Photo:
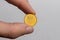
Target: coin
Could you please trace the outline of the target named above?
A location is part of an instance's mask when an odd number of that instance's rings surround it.
[[[25,23],[30,26],[34,26],[37,22],[37,18],[36,15],[32,14],[27,14],[24,18],[24,23]]]

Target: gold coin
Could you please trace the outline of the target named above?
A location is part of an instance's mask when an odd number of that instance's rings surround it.
[[[26,25],[34,26],[37,22],[37,17],[35,15],[31,14],[27,14],[24,19],[24,23],[28,24]]]

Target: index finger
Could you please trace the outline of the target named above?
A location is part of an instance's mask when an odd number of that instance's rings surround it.
[[[7,2],[12,4],[19,8],[20,9],[26,14],[34,14],[35,16],[35,12],[36,13],[27,0],[6,0]]]

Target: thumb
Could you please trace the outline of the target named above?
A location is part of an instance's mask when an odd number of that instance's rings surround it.
[[[22,36],[26,34],[32,33],[33,32],[33,28],[25,24],[21,23],[12,23],[0,22],[0,37],[8,38],[13,39],[18,38],[16,37]]]
[[[14,24],[13,23],[11,27],[13,28],[11,29],[10,38],[13,38],[13,39],[23,35],[22,36],[27,34],[29,34],[33,32],[33,28],[25,24],[22,24],[22,23],[14,23]],[[13,26],[13,27],[12,26]]]
[[[6,0],[7,2],[16,6],[20,9],[26,14],[35,14],[35,12],[27,0]]]

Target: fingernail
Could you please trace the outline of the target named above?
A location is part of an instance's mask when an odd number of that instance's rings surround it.
[[[27,27],[26,29],[27,33],[32,33],[33,32],[33,28],[31,27]]]

